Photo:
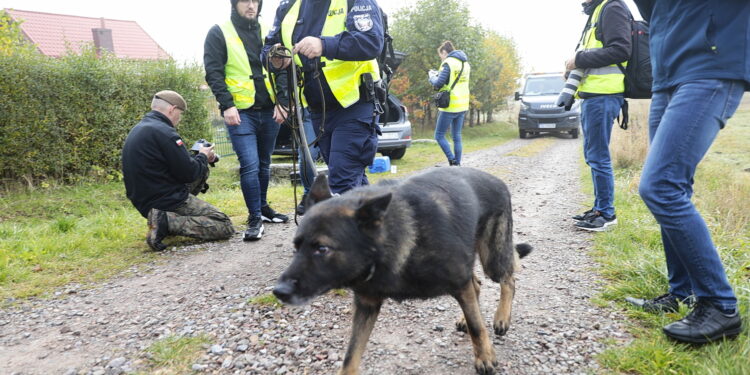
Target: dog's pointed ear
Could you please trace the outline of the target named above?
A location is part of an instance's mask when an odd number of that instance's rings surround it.
[[[355,215],[359,224],[364,227],[372,228],[380,225],[384,215],[392,199],[392,193],[389,192],[372,197],[365,198],[361,200],[360,205],[357,209]]]
[[[329,186],[327,176],[324,174],[318,174],[313,183],[307,196],[306,202],[304,202],[306,209],[320,202],[330,198],[333,196]]]

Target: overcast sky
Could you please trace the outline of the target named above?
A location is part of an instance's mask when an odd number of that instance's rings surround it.
[[[202,62],[203,42],[209,27],[228,18],[230,10],[230,0],[195,0],[191,1],[139,0],[114,1],[98,0],[0,0],[0,8],[6,8],[92,17],[100,17],[135,21],[177,60]],[[474,23],[479,23],[515,40],[522,56],[525,71],[559,71],[563,69],[564,60],[571,56],[586,18],[581,12],[580,0],[464,0],[470,5]],[[376,0],[386,12],[393,13],[399,8],[414,4],[416,0]],[[279,0],[265,0],[261,15],[271,23]],[[432,50],[437,46],[424,46]]]

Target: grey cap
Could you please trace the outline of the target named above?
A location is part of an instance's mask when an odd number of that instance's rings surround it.
[[[174,91],[168,90],[164,90],[155,94],[154,98],[163,100],[172,105],[183,111],[187,111],[187,106],[186,102],[182,96],[178,93]]]

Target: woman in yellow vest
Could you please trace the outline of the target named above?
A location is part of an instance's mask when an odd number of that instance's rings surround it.
[[[470,94],[469,88],[470,68],[466,54],[460,50],[456,50],[450,41],[445,41],[438,49],[438,54],[442,60],[440,73],[431,69],[429,76],[430,82],[434,88],[443,91],[450,91],[450,101],[448,107],[439,109],[435,132],[435,138],[448,159],[449,165],[454,166],[460,166],[462,151],[461,133],[466,112],[469,108]],[[450,143],[444,138],[449,127],[454,144],[454,152],[451,152]]]

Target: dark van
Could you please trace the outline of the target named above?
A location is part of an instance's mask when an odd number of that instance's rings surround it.
[[[515,100],[520,102],[520,108],[518,116],[519,136],[524,139],[530,134],[553,133],[568,133],[574,138],[578,138],[580,122],[580,101],[577,99],[569,111],[556,105],[557,98],[564,85],[565,81],[563,73],[537,73],[525,75],[522,90],[515,93]]]

